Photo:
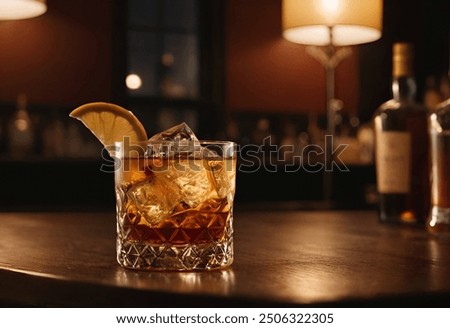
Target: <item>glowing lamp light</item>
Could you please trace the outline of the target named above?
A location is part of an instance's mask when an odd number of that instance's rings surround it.
[[[47,10],[46,0],[0,0],[0,20],[15,20],[31,18],[39,16],[45,13]]]
[[[139,89],[142,85],[142,81],[139,75],[135,74],[129,74],[126,78],[126,80],[125,80],[127,88],[131,90],[135,90]]]
[[[382,21],[382,0],[319,0],[283,0],[282,12],[283,32],[283,37],[292,42],[301,44],[323,46],[328,45],[331,41],[333,45],[337,46],[352,45],[375,41],[381,37]],[[333,35],[332,40],[330,40],[329,28],[332,28]]]
[[[316,59],[325,68],[326,78],[327,135],[334,135],[336,126],[335,111],[334,105],[336,101],[335,96],[335,69],[340,62],[351,53],[350,47],[335,48],[338,46],[347,46],[371,42],[380,39],[382,31],[383,0],[282,0],[282,36],[290,42],[307,45],[306,52]],[[324,186],[324,195],[326,200],[331,200],[332,194],[332,178],[331,171],[326,170],[323,178]],[[333,153],[332,143],[328,143],[326,153]],[[332,156],[327,157],[328,165],[332,165]]]

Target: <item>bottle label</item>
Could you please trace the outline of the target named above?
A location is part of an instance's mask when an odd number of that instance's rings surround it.
[[[411,146],[411,136],[408,132],[388,131],[378,132],[376,143],[377,143],[376,152],[377,177],[378,191],[381,193],[410,193],[410,174],[411,170],[410,166]]]

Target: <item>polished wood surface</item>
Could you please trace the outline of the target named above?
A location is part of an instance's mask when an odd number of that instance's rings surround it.
[[[131,271],[117,266],[115,259],[115,218],[113,213],[0,213],[0,306],[103,306],[126,307],[130,306],[163,307],[281,306],[450,306],[450,238],[431,236],[421,229],[378,224],[375,212],[323,211],[236,211],[235,216],[235,262],[229,270],[193,273]]]

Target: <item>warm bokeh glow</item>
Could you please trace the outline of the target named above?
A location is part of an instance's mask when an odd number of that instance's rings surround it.
[[[139,89],[142,85],[142,81],[139,75],[135,74],[129,74],[126,78],[126,85],[128,89],[134,90]]]
[[[0,0],[0,20],[14,20],[30,18],[42,15],[47,11],[47,6],[45,0]]]

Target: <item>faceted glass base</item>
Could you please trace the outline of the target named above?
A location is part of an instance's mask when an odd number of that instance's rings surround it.
[[[231,211],[227,213],[196,213],[196,215],[183,215],[176,219],[161,222],[167,227],[151,227],[146,224],[130,224],[119,215],[116,247],[118,263],[124,268],[147,270],[188,271],[210,270],[228,267],[233,261],[233,215]]]
[[[132,269],[151,270],[193,271],[198,270],[210,270],[224,268],[232,264],[233,258],[233,242],[232,238],[223,241],[204,244],[190,244],[182,245],[160,244],[150,244],[139,242],[122,241],[118,237],[117,242],[117,260],[120,265],[126,268]]]

